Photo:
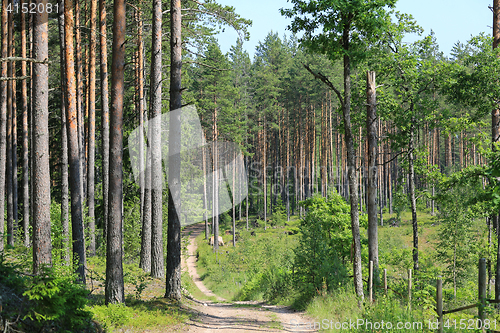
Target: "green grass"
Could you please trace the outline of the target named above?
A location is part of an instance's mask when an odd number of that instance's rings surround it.
[[[172,304],[164,299],[156,299],[148,301],[134,301],[126,305],[96,305],[88,309],[93,313],[95,318],[107,332],[112,332],[117,329],[141,332],[147,329],[148,332],[164,332],[167,327],[173,327],[182,323],[188,320],[189,316],[186,312],[179,310],[178,304]]]
[[[260,301],[264,299],[264,293],[260,291],[255,292],[248,297],[242,296],[243,288],[256,277],[258,273],[277,260],[274,256],[279,256],[279,244],[287,244],[292,248],[297,239],[296,235],[288,235],[288,233],[297,233],[299,220],[295,218],[285,225],[273,227],[269,225],[266,231],[263,224],[256,228],[250,223],[250,231],[246,231],[246,224],[245,220],[237,222],[237,228],[240,232],[236,247],[232,247],[232,235],[226,235],[226,231],[231,228],[222,226],[220,232],[226,245],[220,248],[217,254],[213,253],[212,248],[205,240],[203,234],[197,238],[199,259],[198,264],[198,273],[206,286],[216,294],[228,300],[255,300]],[[250,218],[250,221],[254,222],[256,218]]]

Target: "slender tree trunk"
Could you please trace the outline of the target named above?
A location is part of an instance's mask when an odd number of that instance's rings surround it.
[[[28,130],[28,97],[27,80],[21,80],[21,101],[22,123],[22,162],[23,184],[22,182],[23,190],[23,240],[24,246],[29,247],[30,243],[29,227],[30,219],[30,208],[29,185],[29,163]],[[25,13],[21,12],[21,57],[25,58],[27,57],[26,36],[26,24]],[[27,76],[27,67],[26,62],[22,61],[21,64],[21,76]],[[62,6],[60,6],[60,13],[62,13]],[[21,4],[26,2],[23,0]]]
[[[349,56],[344,55],[344,96],[343,111],[345,136],[347,155],[347,167],[351,212],[351,225],[354,247],[353,263],[354,281],[355,290],[358,297],[362,300],[364,299],[362,276],[361,249],[359,223],[356,169],[356,161],[353,138],[351,126],[350,112],[351,96],[351,85],[350,60]],[[350,26],[344,27],[343,39],[344,47],[347,51],[349,48],[349,36]]]
[[[266,158],[267,150],[266,152],[267,140],[267,136],[266,127],[267,125],[266,120],[266,116],[264,113],[263,139],[262,141],[263,149],[263,161],[262,165],[263,171],[263,188],[264,210],[264,217],[265,231],[267,228],[267,169],[266,165],[267,161]]]
[[[65,48],[65,69],[66,73],[64,86],[66,97],[65,99],[66,103],[68,150],[70,191],[71,195],[71,214],[72,230],[73,252],[73,259],[78,261],[76,271],[79,277],[79,281],[84,284],[86,272],[86,258],[84,232],[82,210],[82,201],[81,180],[80,176],[81,168],[79,157],[78,127],[77,116],[76,83],[74,61],[73,34],[73,5],[72,0],[64,0],[64,26]]]
[[[23,134],[22,138],[23,170],[23,240],[24,246],[28,247],[30,244],[29,225],[30,221],[30,207],[29,184],[29,161],[28,138],[28,82],[25,80],[21,80],[21,101],[22,123]],[[21,57],[26,58],[26,20],[25,13],[21,12]],[[26,61],[21,61],[21,76],[27,76],[26,65]],[[26,1],[22,0],[21,6]],[[61,9],[59,13],[63,13]]]
[[[373,261],[373,265],[374,283],[377,284],[379,275],[378,274],[378,231],[377,208],[376,195],[377,197],[377,176],[378,172],[377,161],[377,154],[378,144],[377,140],[378,134],[378,121],[376,113],[376,95],[375,72],[367,71],[367,131],[368,153],[368,186],[367,190],[368,236],[368,241],[369,261]]]
[[[163,179],[162,174],[161,130],[162,79],[162,50],[161,46],[162,40],[162,5],[161,0],[154,0],[153,5],[152,49],[151,72],[151,80],[150,84],[151,90],[150,108],[152,121],[148,122],[151,127],[151,176],[152,190],[151,188],[152,216],[152,223],[151,268],[151,275],[157,278],[161,278],[165,277],[163,248],[162,190]],[[169,150],[170,159],[172,156],[170,149]]]
[[[413,150],[414,148],[414,122],[412,119],[410,130],[410,137],[408,158],[409,168],[409,179],[408,188],[410,196],[410,202],[412,215],[413,235],[413,253],[414,271],[417,272],[419,268],[419,260],[418,237],[418,233],[417,214],[416,210],[415,187],[414,160]],[[410,109],[413,111],[413,104]]]
[[[180,113],[176,112],[174,117],[170,117],[169,142],[169,170],[168,179],[169,183],[168,224],[167,263],[166,286],[166,297],[172,299],[181,300],[181,227],[179,215],[180,213],[180,202],[181,182],[180,175],[181,161],[180,157],[181,143],[181,124]],[[181,0],[171,0],[170,15],[171,20],[170,25],[171,37],[170,41],[171,53],[170,96],[170,110],[173,111],[182,108],[181,83],[182,52],[181,33]],[[175,203],[179,203],[177,209]],[[215,241],[217,244],[217,237]]]
[[[52,250],[51,239],[50,203],[50,181],[49,158],[49,135],[48,118],[49,114],[48,103],[48,80],[49,72],[47,63],[34,63],[33,66],[33,126],[34,130],[33,153],[34,159],[33,168],[33,190],[34,194],[33,207],[33,271],[37,274],[40,270],[42,265],[50,265],[52,261],[51,250]],[[33,55],[36,60],[44,61],[48,59],[49,55],[48,50],[48,16],[47,12],[42,11],[34,13],[33,48]],[[47,2],[46,0],[39,0],[34,3],[38,6],[41,4],[45,9]]]
[[[499,46],[500,42],[500,0],[493,0],[493,49],[495,49]],[[492,120],[491,130],[492,134],[492,141],[493,149],[496,149],[495,144],[499,141],[500,137],[500,108],[496,107],[498,108],[493,109],[491,114]],[[499,241],[497,251],[497,263],[495,283],[495,298],[497,301],[500,300],[500,243]],[[494,214],[491,218],[491,222],[495,226],[497,226],[497,231],[498,239],[500,242],[500,229],[498,226],[498,220],[499,222],[498,214]]]
[[[89,233],[88,256],[95,256],[96,246],[95,223],[95,203],[94,199],[95,173],[95,124],[96,102],[96,41],[97,19],[97,0],[91,0],[90,13],[90,47],[88,85],[89,100],[88,105],[89,114],[88,125],[88,147],[87,192],[87,201],[89,220]]]
[[[209,232],[208,218],[207,189],[207,179],[206,174],[207,176],[206,158],[207,158],[206,154],[206,150],[207,149],[203,148],[202,153],[202,162],[203,184],[203,217],[205,224],[205,240],[209,241],[210,230]],[[203,133],[200,133],[202,140],[204,136]]]
[[[213,142],[212,146],[213,168],[213,182],[212,186],[213,190],[212,211],[212,223],[214,239],[213,247],[213,251],[217,254],[219,247],[218,239],[219,233],[218,219],[219,215],[219,183],[218,160],[218,152],[219,150],[217,144],[217,105],[215,105],[213,116]]]
[[[6,176],[7,180],[6,188],[7,198],[7,244],[13,248],[15,240],[14,237],[14,207],[13,174],[14,174],[13,167],[13,117],[14,119],[13,110],[13,81],[8,81],[7,86],[7,172]],[[13,31],[12,10],[8,15],[8,49],[7,53],[10,58],[12,55]],[[13,77],[12,62],[8,62],[7,77]]]
[[[100,26],[100,61],[101,95],[102,123],[102,160],[103,169],[102,173],[103,177],[103,232],[104,242],[106,245],[107,230],[109,210],[109,112],[108,89],[107,49],[107,39],[106,16],[106,0],[99,0],[100,20],[99,24]]]
[[[80,16],[80,5],[78,1],[75,4],[75,27],[76,63],[76,85],[77,89],[76,91],[77,111],[78,119],[77,117],[78,129],[78,137],[80,172],[80,181],[81,183],[80,188],[82,201],[82,205],[85,198],[85,166],[84,129],[83,102],[83,82],[82,63],[81,54],[82,56],[81,41]]]
[[[144,45],[143,40],[142,17],[141,8],[142,0],[136,10],[137,32],[137,37],[136,80],[137,84],[136,89],[136,110],[139,120],[139,172],[140,202],[140,207],[142,231],[141,234],[143,240],[149,239],[149,244],[141,243],[141,257],[140,267],[144,269],[143,264],[145,264],[143,256],[146,256],[146,248],[144,252],[142,247],[146,246],[149,247],[149,260],[148,271],[150,271],[151,224],[150,220],[145,222],[144,216],[145,186],[144,140],[144,75],[144,64],[143,53]],[[149,235],[145,235],[146,232]]]
[[[17,98],[16,91],[17,81],[13,79],[12,84],[12,150],[12,178],[13,188],[12,186],[13,194],[13,214],[14,236],[15,237],[18,230],[18,183],[17,150]],[[12,36],[13,40],[12,45],[12,50],[11,55],[14,56],[16,55],[14,39],[17,39],[13,32]],[[16,77],[16,62],[12,62],[12,77]],[[14,17],[12,14],[11,26],[14,28]]]
[[[236,181],[235,180],[236,172],[237,172],[236,168],[233,168],[232,173],[232,217],[233,217],[232,221],[232,225],[233,247],[237,246],[236,245],[236,230],[235,232],[236,227],[235,220],[236,222],[235,210],[236,206],[235,205],[235,198],[236,200],[235,193],[236,189],[235,185]],[[236,163],[236,151],[234,151],[233,161]]]
[[[67,136],[66,113],[65,78],[65,49],[64,26],[64,0],[59,0],[58,3],[59,7],[58,18],[59,37],[60,41],[60,56],[61,78],[61,85],[62,89],[61,96],[61,143],[62,147],[61,170],[61,214],[62,234],[63,238],[62,245],[62,258],[66,265],[70,265],[71,263],[69,248],[69,189],[68,166],[68,141]],[[27,130],[27,118],[26,120],[26,132]],[[26,187],[24,191],[27,192],[28,188]],[[26,155],[26,165],[28,163]],[[23,163],[23,170],[24,168],[24,161]]]
[[[145,189],[144,198],[144,203],[142,224],[141,243],[140,266],[145,272],[151,272],[151,248],[152,244],[151,237],[151,190],[152,186],[151,181],[151,151],[150,147],[147,147],[146,152],[146,162],[144,182]]]
[[[6,155],[7,142],[7,81],[0,81],[0,187],[2,195],[0,195],[0,252],[4,251],[4,234],[5,226],[4,222],[5,198],[3,190],[5,188],[6,178],[6,164],[7,154]],[[1,19],[1,28],[2,34],[1,43],[1,54],[2,58],[6,58],[8,55],[7,51],[8,51],[7,43],[8,39],[8,14],[7,12],[8,0],[2,0]],[[1,77],[7,77],[7,62],[1,62]]]
[[[123,267],[122,264],[123,250],[122,246],[123,240],[123,191],[122,187],[123,173],[123,108],[124,86],[125,48],[126,24],[126,8],[124,0],[114,0],[114,12],[112,57],[111,86],[110,131],[110,148],[109,207],[107,243],[105,299],[106,304],[113,303],[125,303],[124,292]]]

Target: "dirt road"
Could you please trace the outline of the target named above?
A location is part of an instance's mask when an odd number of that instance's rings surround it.
[[[195,300],[193,308],[198,314],[194,319],[187,323],[185,331],[194,333],[229,332],[247,333],[264,332],[315,332],[317,331],[309,328],[308,324],[312,322],[312,319],[305,317],[303,313],[294,310],[287,307],[268,305],[262,303],[252,302],[231,302],[217,303],[206,301]],[[189,238],[188,253],[188,259],[182,261],[183,268],[187,270],[198,288],[207,296],[214,296],[220,301],[226,301],[216,295],[205,286],[199,276],[196,269],[196,251],[197,247],[195,238],[204,231],[204,224],[196,224],[185,228],[184,233],[187,234],[191,233]]]

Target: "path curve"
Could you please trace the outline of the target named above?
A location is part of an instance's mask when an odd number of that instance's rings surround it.
[[[310,329],[308,325],[314,321],[310,318],[306,317],[303,312],[298,312],[288,307],[271,305],[255,302],[216,303],[207,301],[194,300],[194,304],[193,309],[199,314],[187,323],[186,331],[194,333],[229,332],[247,333],[264,332],[317,332],[317,330]],[[214,296],[220,301],[225,301],[224,299],[216,295],[204,285],[197,272],[196,268],[197,264],[196,252],[197,248],[196,241],[196,237],[204,231],[204,223],[187,226],[183,232],[185,235],[191,233],[189,237],[188,254],[187,260],[182,259],[183,268],[188,271],[195,284],[201,292],[208,296]]]

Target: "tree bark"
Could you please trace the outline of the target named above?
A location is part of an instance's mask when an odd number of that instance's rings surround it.
[[[123,267],[122,264],[123,250],[122,246],[123,238],[123,191],[122,187],[123,173],[123,107],[124,85],[125,50],[126,22],[126,8],[124,0],[114,0],[114,12],[111,81],[110,135],[110,146],[109,209],[107,237],[106,273],[105,300],[106,304],[113,303],[125,303],[124,292]]]
[[[27,80],[21,80],[21,101],[22,123],[22,169],[23,179],[22,183],[23,191],[23,240],[24,246],[29,247],[30,243],[29,227],[30,221],[30,208],[29,185],[29,167],[28,124],[28,97]],[[25,13],[21,11],[21,57],[26,58],[27,56],[26,41],[26,24]],[[27,76],[27,66],[24,60],[21,64],[21,76]],[[60,5],[60,12],[62,15],[63,12]],[[20,4],[25,3],[26,0],[23,0]],[[64,44],[62,40],[60,44]]]
[[[4,250],[4,231],[5,227],[4,222],[5,198],[3,190],[5,188],[6,178],[6,164],[7,154],[6,155],[7,142],[7,81],[0,81],[0,187],[2,195],[0,195],[0,252]],[[7,12],[8,0],[2,0],[1,19],[1,27],[2,33],[1,44],[2,42],[1,51],[2,59],[8,56],[8,50],[7,46],[8,36],[8,14]],[[7,77],[7,63],[3,62],[0,64],[1,68],[1,77]]]
[[[62,258],[66,265],[70,265],[71,263],[69,248],[69,189],[68,166],[68,141],[67,136],[66,113],[65,77],[65,49],[64,26],[64,0],[59,0],[58,24],[60,44],[60,56],[61,78],[61,143],[62,147],[61,170],[61,208],[62,242]],[[24,192],[28,192],[28,188],[25,188]],[[27,130],[27,118],[26,120],[26,132]],[[28,163],[26,155],[26,165]],[[23,163],[23,171],[24,169],[24,161]]]
[[[106,243],[107,231],[107,225],[109,210],[109,112],[108,89],[107,49],[107,39],[106,16],[106,0],[99,0],[100,20],[100,59],[101,69],[100,73],[101,83],[101,98],[102,120],[102,142],[103,188],[103,235]]]
[[[77,110],[75,69],[74,64],[73,31],[73,5],[72,0],[64,0],[64,25],[65,47],[65,83],[64,87],[66,96],[66,105],[68,148],[69,172],[69,177],[71,196],[71,214],[72,230],[73,252],[73,259],[78,261],[76,271],[79,277],[79,281],[84,284],[86,272],[86,260],[85,243],[82,210],[82,195],[81,186],[79,152]]]
[[[349,186],[349,191],[351,211],[351,225],[354,247],[353,263],[354,283],[356,293],[360,300],[364,299],[362,276],[361,249],[359,223],[358,202],[357,189],[356,166],[356,159],[352,132],[350,115],[351,93],[351,86],[350,59],[348,55],[344,55],[344,95],[343,112],[345,136],[347,156],[347,174]],[[349,38],[350,26],[345,26],[343,34],[344,49],[349,50]]]
[[[168,180],[169,184],[168,209],[168,231],[167,254],[166,291],[165,297],[170,299],[181,300],[181,228],[179,216],[180,212],[176,210],[175,203],[180,202],[181,182],[180,175],[181,161],[180,157],[181,149],[181,124],[180,113],[176,113],[175,116],[170,117],[169,142],[169,163]],[[170,111],[176,110],[182,108],[181,83],[182,52],[181,33],[181,21],[182,17],[180,0],[171,0],[170,14],[171,22],[171,37],[170,41],[171,53],[170,96]],[[216,237],[214,243],[218,243]]]
[[[412,215],[413,237],[413,253],[414,271],[417,272],[419,268],[419,260],[418,237],[418,228],[416,207],[415,188],[414,160],[413,149],[414,151],[414,122],[412,118],[410,129],[410,136],[408,157],[409,169],[409,175],[408,189],[410,196],[410,202]],[[411,112],[413,112],[413,105],[411,105]]]
[[[88,256],[94,256],[96,251],[95,217],[95,203],[94,199],[95,177],[95,124],[96,102],[96,41],[97,19],[97,0],[91,0],[90,15],[90,38],[88,88],[89,97],[88,110],[89,108],[88,131],[88,146],[87,191],[87,201],[89,221],[89,233]]]
[[[367,121],[368,161],[367,205],[368,221],[368,243],[369,261],[373,261],[373,280],[376,285],[378,282],[378,233],[377,204],[376,200],[377,194],[377,181],[378,169],[377,165],[378,133],[378,121],[376,113],[376,93],[375,72],[369,71],[367,73]],[[381,202],[381,195],[379,199]]]
[[[82,205],[85,198],[85,150],[84,146],[85,142],[84,137],[84,127],[83,104],[83,84],[82,61],[81,56],[82,52],[81,47],[80,13],[80,5],[78,1],[75,4],[75,28],[76,64],[76,83],[77,91],[76,89],[77,112],[78,139],[80,171],[80,186]]]
[[[151,251],[151,276],[158,278],[163,278],[165,273],[164,266],[163,241],[162,196],[162,182],[163,184],[162,169],[161,134],[161,117],[162,95],[162,49],[161,45],[162,41],[162,5],[161,0],[154,0],[153,5],[152,49],[151,72],[151,80],[150,84],[151,90],[150,108],[152,121],[148,122],[151,127],[151,179],[152,187],[151,191],[152,217],[152,229],[151,236],[152,240]],[[169,155],[171,155],[171,148],[169,148]]]
[[[50,200],[50,181],[49,158],[49,135],[48,118],[49,114],[48,103],[48,64],[40,63],[33,63],[33,127],[34,131],[33,150],[33,190],[34,194],[33,207],[33,270],[36,275],[40,270],[42,265],[50,265],[52,260],[51,253],[52,248],[51,241]],[[48,60],[48,15],[46,11],[35,12],[33,19],[34,21],[33,36],[33,56],[36,60]],[[45,8],[48,0],[39,0],[35,2],[37,5],[41,4]]]
[[[7,185],[6,183],[7,203],[7,244],[12,247],[14,247],[14,201],[13,179],[14,175],[13,166],[13,117],[14,119],[13,110],[13,81],[8,81],[7,86],[7,172],[6,177]],[[8,15],[8,40],[7,53],[10,58],[12,55],[13,31],[12,10]],[[9,77],[13,77],[13,63],[9,61],[8,65],[7,76]]]

